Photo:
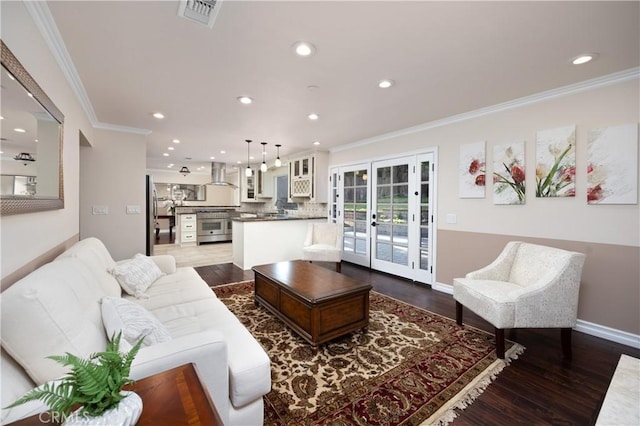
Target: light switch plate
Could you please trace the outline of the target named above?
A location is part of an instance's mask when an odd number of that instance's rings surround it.
[[[138,205],[127,205],[126,208],[126,213],[129,214],[140,214],[141,212],[141,207]]]
[[[457,215],[453,213],[450,213],[446,215],[446,223],[450,224],[454,224],[457,223]]]
[[[95,215],[107,215],[108,213],[108,206],[94,205],[92,207],[92,214]]]

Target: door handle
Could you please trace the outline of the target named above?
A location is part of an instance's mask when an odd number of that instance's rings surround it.
[[[376,227],[376,223],[374,220],[371,224],[371,226]]]

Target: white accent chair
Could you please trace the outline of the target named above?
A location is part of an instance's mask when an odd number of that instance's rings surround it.
[[[310,223],[308,226],[307,236],[303,248],[303,260],[309,261],[336,262],[336,272],[341,272],[341,263],[342,241],[343,231],[342,224],[338,223]]]
[[[563,353],[566,359],[571,359],[571,331],[576,324],[580,281],[585,258],[585,254],[549,247],[516,241],[508,243],[496,260],[482,269],[468,273],[465,278],[455,278],[453,282],[453,295],[456,302],[456,322],[462,326],[463,305],[490,323],[495,327],[496,343],[496,355],[504,360],[504,330],[514,328],[560,328]]]

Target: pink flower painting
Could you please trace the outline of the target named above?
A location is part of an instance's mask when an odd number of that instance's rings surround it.
[[[459,188],[459,198],[485,198],[485,186],[486,182],[485,169],[485,141],[461,145],[460,150]]]
[[[637,204],[638,198],[638,124],[632,124],[598,129],[590,131],[588,135],[587,192],[587,204]]]
[[[525,204],[525,143],[523,141],[494,147],[493,176],[493,182],[494,204],[502,205],[505,204]]]
[[[575,197],[575,125],[565,127],[537,132],[536,139],[536,197]]]

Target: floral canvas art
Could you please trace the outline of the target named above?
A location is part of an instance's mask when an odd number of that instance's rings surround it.
[[[525,142],[522,141],[503,145],[495,146],[493,152],[493,193],[494,204],[500,205],[511,204],[525,204]]]
[[[638,198],[638,124],[632,124],[598,129],[589,132],[588,139],[587,188],[587,203],[592,204],[637,204]]]
[[[575,197],[575,125],[536,132],[536,197]]]
[[[461,145],[460,150],[459,188],[459,198],[485,198],[485,181],[486,177],[485,166],[485,141],[474,143]]]

